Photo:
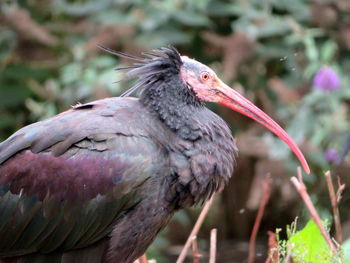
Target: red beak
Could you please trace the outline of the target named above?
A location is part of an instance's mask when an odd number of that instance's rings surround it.
[[[310,169],[307,162],[304,157],[301,151],[294,141],[290,137],[280,126],[265,113],[244,97],[240,94],[225,84],[219,79],[219,84],[216,88],[218,92],[217,95],[219,96],[218,103],[234,110],[251,118],[264,126],[281,139],[286,143],[295,154],[299,160],[303,168],[308,175],[310,173]]]

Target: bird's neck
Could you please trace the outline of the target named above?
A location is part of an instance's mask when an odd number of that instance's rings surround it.
[[[202,110],[204,106],[202,103],[183,82],[181,78],[172,76],[158,81],[156,84],[142,91],[140,98],[140,102],[153,114],[165,124],[169,128],[178,134],[182,139],[189,140],[196,140],[200,138],[201,134],[200,128],[198,123],[193,121],[193,118],[198,110]]]

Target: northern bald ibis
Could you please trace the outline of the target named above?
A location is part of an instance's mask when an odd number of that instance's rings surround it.
[[[0,257],[3,262],[39,263],[71,263],[75,262],[94,263],[130,263],[143,254],[159,232],[167,223],[176,210],[191,206],[205,201],[214,193],[222,189],[233,173],[237,151],[235,141],[227,124],[217,115],[205,107],[205,102],[215,102],[230,108],[251,118],[263,125],[286,142],[299,159],[305,171],[309,174],[309,167],[298,147],[282,128],[253,104],[221,81],[211,68],[185,56],[181,56],[174,47],[156,49],[140,58],[104,48],[109,53],[135,61],[133,65],[124,69],[130,78],[137,78],[137,82],[126,94],[138,89],[140,98],[122,97],[108,98],[79,105],[52,118],[32,124],[19,130],[0,144]]]

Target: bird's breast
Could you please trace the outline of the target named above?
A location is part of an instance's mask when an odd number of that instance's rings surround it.
[[[169,159],[173,176],[173,190],[169,191],[169,195],[174,195],[170,198],[176,199],[179,207],[184,207],[196,204],[206,200],[214,193],[222,189],[233,173],[237,151],[236,145],[231,133],[224,121],[217,123],[212,123],[211,125],[203,126],[203,130],[201,138],[195,141],[190,141],[178,139],[174,146],[169,152]]]

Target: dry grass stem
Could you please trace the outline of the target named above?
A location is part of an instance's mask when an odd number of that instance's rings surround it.
[[[330,197],[331,201],[332,208],[335,226],[336,235],[335,239],[339,245],[340,244],[341,244],[343,239],[342,238],[342,229],[341,225],[337,198],[334,187],[330,171],[328,171],[324,174],[326,179],[326,180]],[[341,197],[341,192],[340,195]]]
[[[209,210],[213,201],[214,195],[208,200],[208,201],[203,208],[192,230],[176,262],[177,263],[182,263],[184,260],[187,254],[189,248],[192,242],[193,238],[193,236],[197,235],[198,232]]]
[[[292,177],[291,180],[294,185],[301,196],[311,215],[313,219],[319,228],[322,235],[325,239],[334,254],[337,252],[336,248],[329,235],[325,229],[319,216],[306,190],[306,187],[304,183],[303,184],[301,169],[302,168],[298,167],[298,180],[296,177]]]
[[[263,189],[262,196],[258,211],[253,228],[249,242],[249,247],[248,258],[247,263],[253,263],[255,258],[255,243],[257,235],[260,225],[264,212],[267,203],[270,197],[270,195],[271,189],[270,191],[271,178],[270,174],[266,174],[266,175],[263,182]]]
[[[210,252],[209,263],[215,263],[216,261],[216,256],[217,240],[217,229],[212,229],[210,235]]]
[[[192,244],[193,259],[193,263],[197,263],[201,262],[199,260],[201,256],[201,254],[199,252],[197,241],[197,236],[195,235],[194,237],[193,235]]]
[[[276,233],[272,232],[273,231],[269,231],[267,232],[268,236],[268,252],[267,250],[268,257],[265,262],[266,263],[274,263],[278,262],[279,257],[278,242],[276,237]]]
[[[337,179],[338,185],[338,189],[336,195],[337,199],[337,203],[339,204],[341,200],[342,196],[342,194],[345,188],[345,184],[341,184],[340,178],[338,175]]]
[[[294,247],[294,244],[289,244],[287,249],[287,253],[286,255],[285,262],[283,263],[290,263],[291,261],[291,254]]]

